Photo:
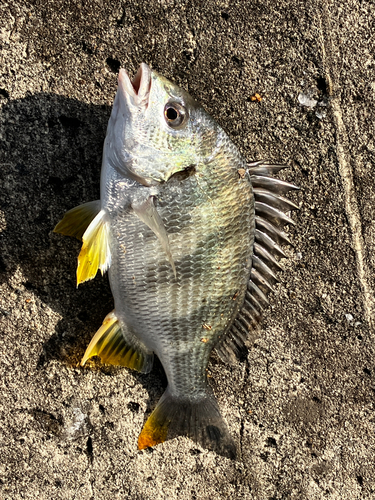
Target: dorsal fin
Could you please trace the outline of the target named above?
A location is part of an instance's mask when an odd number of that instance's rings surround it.
[[[233,362],[246,348],[246,340],[250,332],[255,330],[261,318],[262,311],[268,303],[267,294],[273,290],[273,285],[278,281],[275,273],[282,268],[278,262],[278,257],[286,257],[280,245],[284,243],[290,244],[287,234],[280,228],[287,224],[295,224],[287,212],[299,207],[282,195],[288,192],[299,188],[284,181],[271,177],[271,176],[287,166],[278,164],[274,165],[260,161],[248,165],[248,170],[253,187],[255,202],[255,237],[251,275],[243,305],[230,329],[216,348],[219,357],[226,362]]]
[[[250,175],[251,183],[252,181],[253,188],[260,188],[268,190],[272,193],[284,194],[292,190],[298,190],[298,187],[294,185],[281,180],[276,178],[271,177],[264,175],[258,174],[256,175]]]

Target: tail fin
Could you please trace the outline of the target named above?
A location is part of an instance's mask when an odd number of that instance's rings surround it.
[[[236,459],[236,446],[221,415],[214,395],[209,393],[204,397],[197,399],[184,399],[170,395],[168,387],[145,424],[138,440],[138,449],[144,449],[181,435],[186,436],[208,449],[212,450],[221,455],[232,459]]]

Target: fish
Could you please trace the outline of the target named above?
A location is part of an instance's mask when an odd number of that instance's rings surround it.
[[[90,357],[99,356],[103,363],[123,366],[144,373],[150,373],[156,354],[164,369],[169,384],[143,427],[138,439],[138,448],[142,450],[178,436],[185,436],[222,456],[235,459],[237,455],[236,444],[221,413],[207,376],[207,367],[213,350],[225,362],[233,363],[245,351],[248,334],[257,327],[280,268],[279,257],[286,257],[282,246],[290,242],[284,226],[293,223],[289,212],[299,207],[284,195],[298,187],[273,176],[286,166],[265,161],[247,162],[222,128],[187,92],[142,63],[132,80],[124,68],[119,71],[118,86],[104,142],[100,185],[100,200],[85,203],[67,212],[53,231],[83,240],[77,267],[77,285],[94,278],[98,271],[107,272],[115,306],[92,339],[81,361],[83,367]]]

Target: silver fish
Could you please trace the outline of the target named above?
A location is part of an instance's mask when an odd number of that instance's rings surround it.
[[[132,82],[125,70],[120,70],[118,87],[104,145],[101,180],[101,199],[80,206],[68,212],[54,231],[83,239],[83,245],[78,259],[77,284],[94,277],[99,268],[103,274],[107,269],[115,306],[91,341],[82,360],[82,366],[92,356],[100,356],[103,362],[125,366],[146,373],[150,372],[155,353],[163,365],[168,381],[168,387],[144,426],[137,442],[140,450],[179,435],[185,435],[209,449],[231,458],[236,457],[236,446],[221,415],[214,395],[207,381],[206,371],[212,349],[225,361],[231,361],[243,348],[248,334],[258,323],[269,292],[276,280],[275,272],[279,267],[277,256],[284,256],[280,243],[289,241],[281,226],[292,222],[287,213],[297,206],[282,195],[297,187],[272,177],[284,166],[258,162],[248,164],[222,129],[186,92],[152,70],[142,63]]]

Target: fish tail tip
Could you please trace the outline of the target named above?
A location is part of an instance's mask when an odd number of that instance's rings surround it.
[[[186,436],[202,446],[230,459],[235,460],[237,456],[237,451],[235,443],[220,413],[214,396],[210,394],[198,399],[184,399],[172,396],[167,390],[146,422],[138,439],[138,449],[140,450],[157,445],[178,436]]]
[[[167,438],[169,423],[168,413],[165,408],[160,409],[160,401],[157,406],[148,419],[145,424],[139,436],[138,441],[138,449],[141,450],[151,447],[155,446],[165,441]]]
[[[160,435],[160,429],[155,429],[153,430],[157,432],[152,433],[148,432],[144,427],[138,439],[138,449],[141,450],[155,446],[158,444],[162,443],[166,440],[166,436]]]

